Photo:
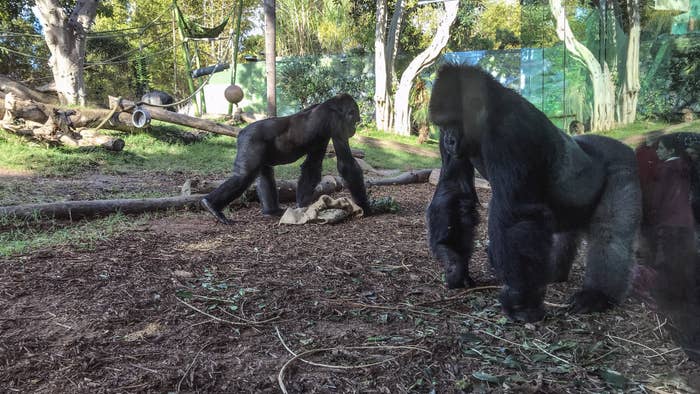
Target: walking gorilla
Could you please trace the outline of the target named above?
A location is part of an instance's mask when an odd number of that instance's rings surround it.
[[[298,182],[296,196],[298,207],[306,207],[312,202],[314,190],[321,179],[322,163],[329,141],[332,140],[336,152],[338,171],[347,183],[353,199],[363,210],[366,215],[370,214],[370,207],[365,188],[362,170],[352,156],[348,140],[354,135],[356,124],[360,121],[358,105],[349,94],[340,94],[320,104],[316,104],[293,115],[266,119],[252,123],[243,129],[238,136],[236,157],[234,161],[233,175],[221,185],[202,199],[201,204],[220,222],[226,224],[234,223],[223,215],[222,209],[244,192],[257,176],[257,191],[264,214],[278,216],[284,212],[279,206],[278,195],[273,169],[275,165],[292,163],[306,154],[306,158],[301,167],[301,174]]]
[[[434,85],[430,105],[430,118],[440,129],[441,151],[451,153],[443,156],[443,173],[427,212],[431,251],[445,266],[448,287],[459,287],[470,284],[467,265],[471,254],[473,233],[476,225],[475,192],[472,182],[474,167],[490,181],[492,192],[488,221],[489,257],[498,276],[505,284],[499,299],[505,312],[512,320],[530,322],[540,320],[544,317],[543,302],[548,282],[567,280],[581,234],[587,230],[589,245],[583,289],[572,297],[571,312],[583,313],[606,310],[621,300],[629,286],[633,244],[639,225],[641,212],[640,189],[634,152],[614,139],[593,135],[567,136],[551,123],[544,114],[515,92],[502,86],[487,73],[475,67],[448,64],[441,68]]]

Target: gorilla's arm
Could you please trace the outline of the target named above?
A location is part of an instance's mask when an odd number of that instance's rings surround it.
[[[477,200],[474,185],[474,170],[469,160],[458,160],[451,158],[449,154],[443,150],[443,164],[439,181],[432,200],[428,208],[427,217],[430,249],[436,259],[444,265],[447,288],[472,287],[474,283],[469,275],[468,264],[472,254],[473,246],[474,229],[478,223],[478,214],[476,210]]]
[[[359,165],[355,160],[352,155],[348,140],[334,137],[332,140],[337,159],[337,168],[341,176],[347,183],[354,202],[363,209],[365,215],[371,215],[371,209],[366,192],[362,170]]]
[[[314,190],[316,186],[320,181],[322,176],[322,164],[325,154],[327,145],[327,141],[320,148],[309,153],[301,167],[301,174],[299,180],[296,194],[297,204],[300,207],[305,207],[309,205],[313,202],[314,194]]]

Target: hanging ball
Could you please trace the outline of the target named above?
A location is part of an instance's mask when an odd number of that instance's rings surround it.
[[[224,93],[225,97],[230,103],[235,104],[239,103],[243,99],[244,95],[243,91],[241,87],[237,85],[231,85],[226,88]]]

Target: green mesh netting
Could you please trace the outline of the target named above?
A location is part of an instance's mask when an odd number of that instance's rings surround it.
[[[200,24],[187,17],[185,17],[177,5],[175,4],[176,17],[182,29],[184,35],[188,38],[215,38],[219,36],[226,26],[230,17],[230,14],[225,18],[221,24],[213,27],[207,27]]]

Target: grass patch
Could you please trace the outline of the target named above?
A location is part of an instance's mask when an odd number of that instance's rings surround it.
[[[149,133],[120,134],[127,144],[123,152],[111,152],[98,148],[51,147],[47,144],[30,142],[6,132],[0,129],[0,167],[17,171],[27,171],[39,176],[73,176],[86,173],[123,174],[147,172],[171,173],[176,171],[209,177],[222,177],[230,174],[236,151],[236,140],[227,136],[213,135],[198,143],[188,144],[173,141],[173,132],[188,130],[177,126],[156,125]],[[433,167],[439,165],[439,160],[415,156],[404,152],[366,146],[351,139],[352,147],[366,151],[368,163],[378,168],[403,169]],[[294,163],[275,167],[278,178],[291,179],[299,176],[299,167],[303,159]],[[390,139],[412,145],[418,145],[415,137],[404,137],[385,133],[373,132],[359,134]],[[337,174],[335,160],[324,160],[324,173]]]
[[[91,250],[97,242],[123,233],[144,224],[154,216],[150,214],[145,214],[138,216],[128,216],[118,213],[101,219],[87,220],[74,223],[65,223],[35,219],[25,221],[0,217],[0,257],[6,257],[25,253],[29,251],[52,247],[71,247],[81,250]]]
[[[598,134],[604,135],[615,139],[622,140],[632,136],[642,134],[650,131],[663,129],[669,126],[670,124],[664,122],[654,121],[637,121],[629,125],[604,132],[599,132]]]

